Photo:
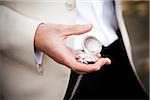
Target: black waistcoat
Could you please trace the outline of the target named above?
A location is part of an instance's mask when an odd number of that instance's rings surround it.
[[[80,80],[80,84],[74,97],[75,100],[79,100],[84,99],[84,100],[91,99],[89,100],[98,99],[96,100],[103,99],[141,99],[148,100],[148,96],[144,91],[138,81],[132,68],[127,55],[122,39],[120,32],[120,30],[119,30],[116,32],[119,38],[119,39],[107,47],[103,47],[103,48],[101,53],[103,57],[108,57],[111,59],[112,63],[111,65],[105,65],[98,71],[84,75],[81,81]],[[79,75],[73,72],[71,72],[69,83],[64,100],[67,100],[70,96],[74,85]]]

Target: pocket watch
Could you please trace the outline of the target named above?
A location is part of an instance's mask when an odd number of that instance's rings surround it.
[[[81,63],[87,64],[94,63],[98,60],[99,57],[97,55],[98,53],[99,55],[102,49],[102,45],[98,39],[96,37],[92,36],[85,36],[82,41],[82,49],[84,49],[79,52],[78,50],[76,57],[77,61]]]

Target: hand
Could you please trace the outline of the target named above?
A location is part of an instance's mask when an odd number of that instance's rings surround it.
[[[47,24],[40,24],[36,32],[35,39],[35,47],[46,54],[57,62],[61,64],[65,65],[69,68],[78,73],[83,74],[95,71],[100,70],[101,67],[105,64],[109,64],[111,63],[110,59],[106,58],[100,58],[96,63],[92,64],[87,64],[89,65],[83,64],[82,64],[76,61],[75,54],[75,50],[74,50],[66,45],[65,43],[67,39],[68,36],[74,35],[78,35],[83,34],[91,30],[92,29],[92,25],[69,25],[53,24],[49,23]]]

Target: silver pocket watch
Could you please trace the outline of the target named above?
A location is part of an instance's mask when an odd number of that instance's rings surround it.
[[[98,39],[96,37],[92,36],[85,36],[82,41],[82,49],[84,50],[77,51],[76,58],[77,61],[81,63],[88,64],[95,63],[99,58],[97,55],[98,53],[99,55],[102,49],[102,45]]]

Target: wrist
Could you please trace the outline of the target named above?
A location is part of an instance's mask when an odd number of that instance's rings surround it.
[[[44,25],[44,23],[40,23],[37,27],[34,38],[34,46],[36,49],[40,49],[39,47],[40,35],[41,31],[42,32]]]

